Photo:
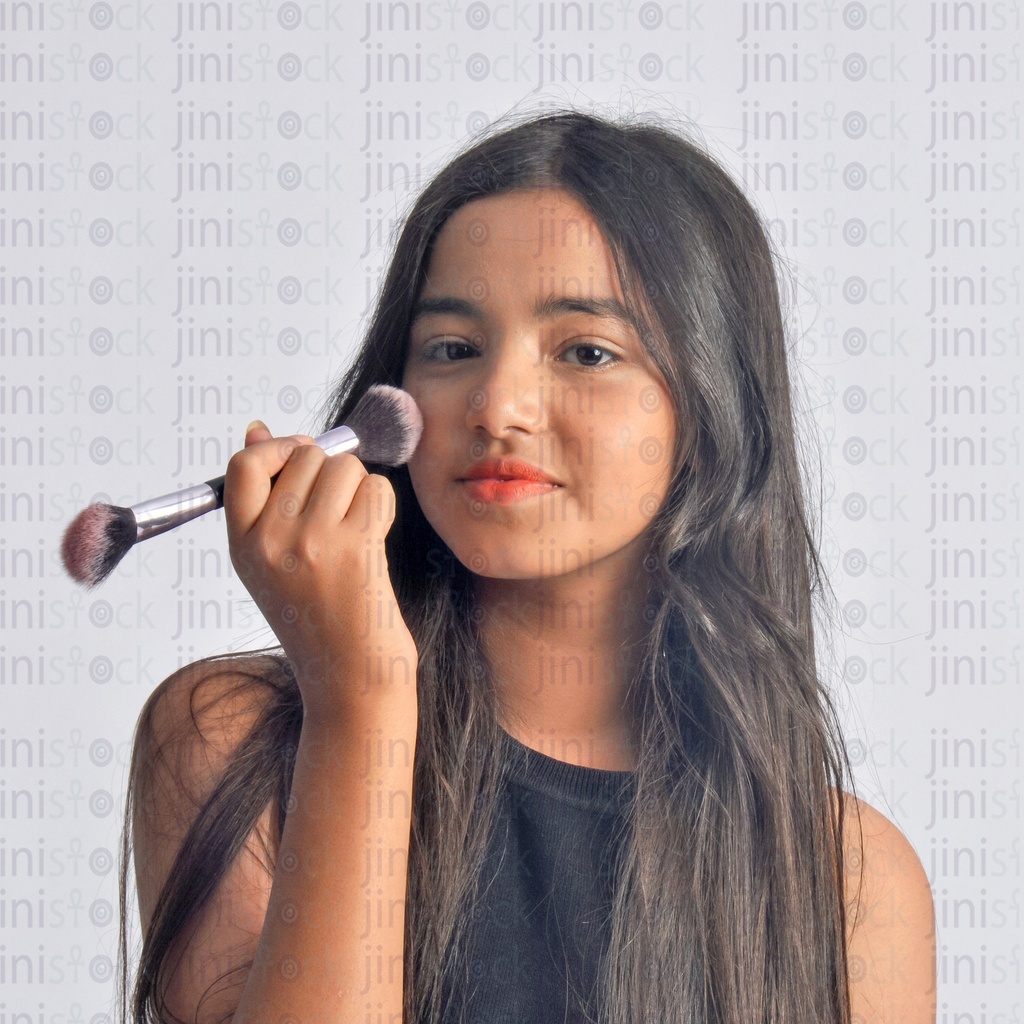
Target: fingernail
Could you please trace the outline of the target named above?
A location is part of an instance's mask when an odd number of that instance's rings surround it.
[[[246,436],[250,432],[256,429],[268,430],[267,426],[261,420],[257,419],[249,423],[245,431]]]

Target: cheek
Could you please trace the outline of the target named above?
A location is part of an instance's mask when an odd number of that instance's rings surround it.
[[[665,473],[671,474],[674,461],[674,453],[678,427],[673,409],[671,396],[661,390],[656,394],[649,392],[640,395],[640,409],[648,413],[648,421],[645,425],[645,430],[648,452],[652,454],[656,448],[660,451],[660,457],[647,463],[654,469],[662,468]],[[654,408],[649,408],[653,402],[660,403]],[[641,449],[641,458],[644,453]]]
[[[407,466],[413,490],[424,513],[436,528],[435,518],[445,495],[446,487],[453,477],[456,460],[451,448],[452,435],[433,418],[424,413],[424,429],[419,445]]]
[[[676,420],[671,397],[663,389],[652,384],[647,385],[631,393],[618,405],[616,417],[607,417],[604,422],[608,424],[614,423],[614,427],[605,426],[605,430],[617,430],[631,456],[636,459],[636,468],[658,469],[662,463],[672,464],[676,432]]]
[[[434,501],[436,474],[433,470],[433,460],[428,452],[423,450],[422,442],[414,457],[408,464],[409,475],[413,490],[421,506],[426,510]]]
[[[417,458],[421,451],[440,451],[446,440],[450,438],[465,418],[459,395],[443,391],[435,387],[420,387],[410,386],[407,390],[416,402],[423,420],[423,432],[417,454]]]

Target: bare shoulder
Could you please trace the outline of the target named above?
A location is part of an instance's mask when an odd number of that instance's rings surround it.
[[[933,900],[929,882],[917,853],[897,826],[869,803],[844,793],[844,860],[847,914],[848,956],[853,1019],[876,1024],[934,1024],[936,1010],[935,969],[935,930]]]
[[[223,767],[237,743],[256,720],[262,687],[249,681],[250,674],[242,663],[236,664],[233,659],[212,659],[183,667],[164,680],[150,695],[140,712],[134,735],[131,769],[133,799],[137,812],[158,795],[154,788],[163,782],[174,781],[178,798],[187,797],[193,802],[207,796],[209,777]]]
[[[212,660],[187,666],[166,679],[148,699],[139,717],[131,766],[133,855],[143,935],[149,929],[161,894],[193,821],[216,787],[239,748],[252,731],[275,691],[273,680],[282,676],[281,662],[273,658],[244,657]],[[219,1019],[232,1007],[238,988],[215,985],[216,995],[207,992],[217,979],[251,961],[262,928],[273,877],[272,807],[266,806],[240,852],[221,879],[187,938],[180,935],[168,960],[177,964],[162,989],[169,1008],[183,1019],[193,1019],[202,1004],[202,1021]]]
[[[159,893],[152,890],[151,880],[168,872],[170,865],[161,862],[176,851],[177,844],[166,840],[180,840],[217,783],[241,742],[248,736],[273,693],[266,680],[280,672],[279,662],[271,658],[217,658],[189,665],[172,674],[152,692],[140,714],[136,732],[132,766],[133,806],[133,831],[142,921],[145,928]],[[164,853],[153,862],[149,854]]]
[[[173,673],[153,691],[140,713],[137,739],[157,746],[199,740],[220,752],[237,737],[239,730],[251,727],[272,693],[268,680],[281,674],[281,661],[271,655],[215,658],[190,664]]]

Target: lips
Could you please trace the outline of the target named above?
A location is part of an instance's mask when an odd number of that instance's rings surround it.
[[[518,480],[536,482],[557,483],[554,479],[535,466],[524,461],[516,459],[489,459],[476,463],[466,471],[462,479],[467,480],[493,479],[503,481]]]
[[[537,467],[518,459],[493,459],[479,462],[470,467],[460,480],[470,497],[483,502],[503,505],[510,504],[532,497],[552,492],[560,486],[554,479]]]

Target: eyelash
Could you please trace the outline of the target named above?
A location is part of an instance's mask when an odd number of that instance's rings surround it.
[[[473,346],[470,343],[459,340],[452,340],[440,339],[426,343],[422,351],[422,356],[425,361],[432,362],[450,362],[456,360],[446,359],[442,359],[442,354],[452,347],[456,347],[473,350]]]
[[[567,347],[562,354],[581,348],[586,348],[595,350],[610,358],[608,358],[599,363],[593,364],[578,363],[572,365],[579,365],[584,368],[594,370],[602,369],[608,366],[614,365],[620,361],[618,356],[613,352],[605,347],[597,344],[585,342],[576,342]]]
[[[462,360],[442,358],[450,348],[456,348],[478,352],[472,344],[458,339],[453,340],[439,339],[426,344],[423,349],[423,357],[426,362],[453,362]],[[605,346],[590,342],[575,341],[562,350],[561,356],[579,349],[589,349],[598,351],[607,357],[598,363],[591,364],[569,361],[571,365],[576,365],[589,370],[600,370],[620,362],[620,357]]]

